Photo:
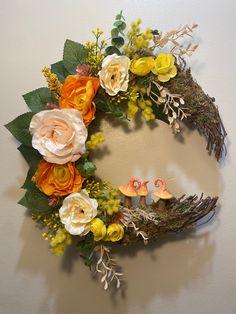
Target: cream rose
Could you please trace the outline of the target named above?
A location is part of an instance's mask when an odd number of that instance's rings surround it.
[[[98,204],[96,200],[90,198],[86,190],[84,189],[79,193],[73,193],[68,196],[64,199],[63,204],[59,211],[61,221],[65,226],[65,228],[70,234],[83,236],[87,234],[90,230],[90,223],[97,214],[97,210]]]
[[[115,54],[105,57],[102,63],[102,68],[100,72],[99,73],[100,83],[101,85],[110,96],[114,96],[120,91],[126,91],[128,87],[129,78],[129,74],[130,60],[128,57],[124,56],[119,56]]]
[[[79,111],[74,109],[55,109],[51,110],[44,110],[34,115],[30,124],[30,131],[33,135],[32,140],[32,146],[39,151],[45,160],[51,163],[62,164],[69,162],[74,162],[80,158],[81,154],[85,152],[85,143],[87,136],[87,130],[83,122],[83,119]]]

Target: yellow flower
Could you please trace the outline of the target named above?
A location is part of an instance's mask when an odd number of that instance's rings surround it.
[[[104,139],[101,132],[97,132],[93,134],[92,134],[89,141],[86,142],[86,149],[89,150],[95,150],[97,148],[98,144],[105,142],[105,137]]]
[[[100,241],[101,240],[106,236],[106,227],[104,223],[101,219],[97,218],[94,218],[91,222],[90,229],[94,236],[94,240],[96,241]]]
[[[175,60],[175,59],[173,55],[168,53],[162,53],[158,55],[154,62],[154,66],[152,70],[152,72],[158,76],[158,80],[162,82],[166,82],[170,80],[170,78],[171,78],[175,77],[177,73],[177,69],[175,65],[174,66]]]
[[[130,71],[134,74],[138,76],[144,76],[148,74],[152,69],[154,66],[154,62],[153,58],[149,57],[143,57],[136,60],[134,58],[131,62]]]
[[[71,235],[64,229],[60,228],[59,228],[54,238],[51,239],[50,243],[51,249],[51,251],[57,254],[58,255],[63,255],[66,245],[71,245],[72,241]]]
[[[107,240],[109,241],[116,242],[122,239],[124,235],[124,230],[122,226],[123,225],[121,225],[117,223],[113,223],[109,225],[107,231]]]

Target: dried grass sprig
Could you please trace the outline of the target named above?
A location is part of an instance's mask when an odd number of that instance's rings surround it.
[[[193,30],[199,25],[195,24],[190,24],[192,25],[187,25],[181,26],[176,29],[170,31],[165,34],[164,36],[162,32],[161,32],[156,35],[154,35],[153,42],[154,40],[154,45],[150,48],[153,52],[156,48],[163,48],[165,45],[170,44],[172,45],[170,49],[170,53],[174,54],[176,56],[181,57],[185,55],[190,56],[191,56],[198,46],[197,44],[187,43],[189,44],[185,45],[179,42],[181,40],[186,37],[192,37]]]
[[[119,289],[121,284],[121,278],[123,275],[123,273],[117,270],[119,269],[115,259],[111,257],[111,253],[109,248],[103,245],[98,245],[100,246],[96,246],[94,250],[95,252],[98,256],[98,260],[97,260],[95,269],[97,273],[98,273],[102,276],[101,278],[101,282],[104,283],[104,290],[107,290],[110,284],[114,281],[116,282],[116,288]]]
[[[168,122],[169,120],[169,125],[172,129],[174,133],[176,133],[180,132],[180,127],[178,121],[177,123],[177,119],[182,120],[190,115],[185,109],[187,109],[183,107],[185,103],[184,99],[178,94],[173,94],[166,88],[162,86],[157,82],[153,80],[149,83],[149,87],[147,89],[147,94],[151,99],[152,101],[158,105],[160,105],[164,104],[164,108],[163,111],[167,116]],[[157,88],[157,93],[156,91]]]
[[[122,224],[123,224],[125,228],[132,228],[137,237],[141,236],[145,245],[148,243],[148,237],[146,232],[142,230],[141,231],[139,226],[138,228],[135,223],[135,221],[141,222],[140,221],[140,220],[151,221],[155,223],[159,223],[155,220],[155,214],[151,212],[152,213],[148,213],[144,211],[141,209],[134,209],[122,208],[122,210],[123,218],[120,220]],[[141,213],[138,212],[141,211]]]

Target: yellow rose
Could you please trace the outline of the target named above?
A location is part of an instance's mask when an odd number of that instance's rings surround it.
[[[122,239],[124,235],[124,231],[123,226],[117,223],[113,223],[108,226],[107,233],[107,240],[109,241],[116,242]]]
[[[91,222],[90,229],[94,236],[94,240],[96,241],[100,241],[101,240],[106,236],[106,227],[104,223],[101,219],[97,218],[94,218]]]
[[[177,73],[177,69],[174,63],[175,63],[175,59],[173,55],[168,53],[162,53],[158,55],[154,62],[154,66],[152,70],[152,72],[158,76],[158,80],[161,82],[166,82],[170,80],[170,78],[171,78],[175,77]]]
[[[137,59],[133,59],[131,62],[130,71],[134,74],[138,76],[144,76],[148,74],[152,69],[154,65],[154,61],[153,58],[149,57],[144,57]]]

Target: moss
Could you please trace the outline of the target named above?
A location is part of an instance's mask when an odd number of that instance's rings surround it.
[[[161,211],[158,208],[158,203],[155,203],[150,206],[148,206],[147,211],[155,212],[156,218],[154,219],[158,220],[158,224],[155,224],[151,221],[145,221],[143,220],[135,221],[135,225],[139,228],[140,231],[144,231],[147,235],[150,240],[154,240],[158,238],[162,235],[166,233],[177,233],[187,229],[193,228],[197,225],[195,223],[212,212],[212,217],[215,212],[215,208],[218,198],[216,197],[198,198],[196,195],[185,198],[184,196],[178,199],[173,199],[167,203],[165,209]],[[132,228],[127,228],[124,237],[121,242],[125,245],[133,244],[138,241],[142,240],[142,238],[137,236]]]

